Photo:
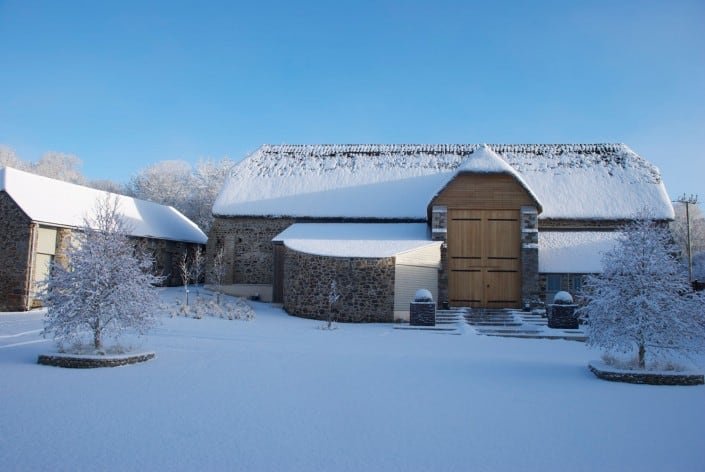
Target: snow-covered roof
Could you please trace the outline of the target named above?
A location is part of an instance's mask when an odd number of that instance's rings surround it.
[[[312,254],[339,257],[351,257],[374,258],[389,257],[431,245],[436,245],[440,246],[441,242],[430,240],[427,227],[424,223],[298,223],[292,225],[274,238],[273,242],[281,242],[287,247],[297,251]]]
[[[511,169],[542,205],[541,219],[629,219],[645,207],[652,208],[658,218],[669,219],[673,217],[673,210],[658,169],[623,144],[599,144],[489,145],[492,153],[498,155],[507,167],[495,159],[488,159],[481,146],[475,144],[452,145],[264,145],[237,165],[214,204],[213,214],[224,215],[372,218],[407,218],[425,220],[428,202],[460,171],[481,171]]]
[[[588,231],[540,231],[539,236],[539,272],[544,273],[597,273],[602,272],[602,257],[605,252],[610,250],[614,247],[622,233],[617,231],[608,232]]]
[[[32,221],[42,224],[70,227],[83,227],[85,217],[90,217],[95,209],[96,203],[107,195],[117,195],[111,193],[32,174],[9,167],[0,167],[0,191],[5,191]],[[134,236],[205,244],[208,238],[195,224],[174,208],[117,194],[120,211],[131,229],[130,234]]]

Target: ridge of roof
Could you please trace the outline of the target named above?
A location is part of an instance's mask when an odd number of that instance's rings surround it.
[[[264,144],[254,152],[270,154],[300,154],[312,156],[327,156],[339,154],[414,154],[418,153],[439,154],[468,154],[473,152],[484,144],[456,144],[448,143],[446,144],[282,144],[276,145]],[[538,154],[553,153],[557,151],[585,153],[612,153],[627,150],[628,146],[622,143],[548,144],[486,144],[499,154],[508,153],[534,153]]]

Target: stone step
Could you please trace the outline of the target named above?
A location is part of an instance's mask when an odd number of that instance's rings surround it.
[[[468,324],[472,326],[483,327],[517,327],[522,326],[522,323],[511,322],[503,323],[497,323],[477,322],[468,322]]]

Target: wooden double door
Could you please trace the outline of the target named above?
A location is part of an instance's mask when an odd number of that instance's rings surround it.
[[[449,301],[451,306],[458,307],[462,306],[492,308],[521,307],[521,262],[520,257],[521,239],[519,210],[448,210],[448,241]]]

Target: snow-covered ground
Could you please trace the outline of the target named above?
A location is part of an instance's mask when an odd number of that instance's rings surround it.
[[[165,318],[143,347],[157,352],[157,358],[144,364],[108,369],[73,370],[36,365],[37,355],[51,350],[51,343],[39,339],[42,312],[0,315],[0,462],[1,470],[164,470],[321,471],[620,470],[702,470],[705,465],[705,387],[649,387],[596,380],[585,365],[598,355],[579,342],[495,338],[475,335],[469,326],[462,335],[394,329],[392,325],[341,325],[334,331],[320,330],[320,322],[289,317],[280,310],[257,302],[255,321]]]

